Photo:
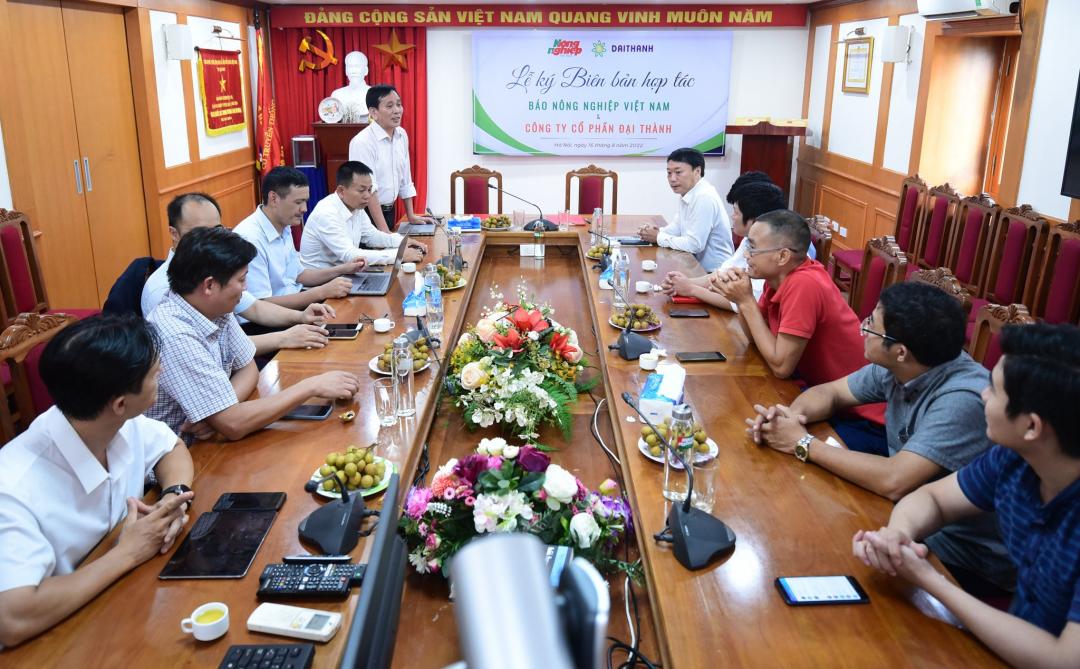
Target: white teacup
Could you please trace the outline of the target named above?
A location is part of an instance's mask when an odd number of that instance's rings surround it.
[[[373,327],[376,332],[381,333],[387,332],[394,328],[395,322],[387,318],[378,318],[373,321]]]
[[[192,634],[197,640],[204,641],[214,640],[222,636],[229,630],[229,612],[226,604],[219,602],[211,602],[200,606],[193,611],[190,617],[182,620],[180,624],[182,632]]]
[[[409,274],[416,272],[416,264],[413,262],[403,262],[401,265],[401,269],[404,273]]]
[[[641,293],[647,293],[652,291],[652,286],[651,282],[647,281],[636,281],[635,286],[636,292]]]
[[[656,270],[657,266],[656,261],[652,260],[643,260],[641,264],[642,270],[647,271],[652,271]]]
[[[656,353],[649,352],[640,355],[638,359],[640,368],[647,371],[651,371],[656,369],[658,365],[659,357]]]

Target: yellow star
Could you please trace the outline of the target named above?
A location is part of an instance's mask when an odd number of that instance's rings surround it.
[[[223,77],[219,80],[220,90],[221,94],[226,92],[227,80]]]
[[[404,52],[409,50],[415,48],[415,44],[405,44],[400,41],[396,33],[396,30],[392,30],[390,43],[376,44],[374,48],[388,55],[384,68],[389,67],[392,62],[397,62],[402,69],[407,69],[407,61]]]

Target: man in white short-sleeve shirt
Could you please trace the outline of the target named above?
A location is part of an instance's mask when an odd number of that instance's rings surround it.
[[[366,95],[369,117],[369,125],[358,133],[349,143],[349,160],[363,163],[373,170],[373,189],[377,195],[368,206],[368,213],[375,226],[380,230],[388,232],[395,228],[394,212],[397,199],[401,197],[408,222],[415,224],[434,223],[434,220],[417,214],[414,210],[414,202],[417,192],[411,176],[408,135],[401,124],[404,109],[401,98],[393,85],[379,84],[369,88]]]
[[[394,262],[403,237],[401,234],[381,231],[371,224],[365,209],[372,198],[372,171],[366,164],[355,161],[345,161],[338,170],[336,190],[317,203],[304,226],[300,250],[301,265],[305,268],[321,269],[362,258],[370,265],[386,265]],[[404,262],[422,262],[428,247],[411,238],[403,257]]]
[[[679,211],[674,222],[663,229],[649,223],[638,229],[641,239],[660,246],[693,254],[705,271],[710,272],[716,269],[733,254],[731,224],[721,198],[714,187],[703,178],[705,166],[704,156],[700,151],[690,148],[680,148],[671,153],[667,161],[667,177],[669,185],[673,192],[680,196]]]
[[[310,398],[351,399],[359,387],[356,376],[346,372],[330,372],[307,378],[279,391],[253,400],[247,400],[257,385],[259,373],[253,360],[254,347],[244,335],[232,312],[244,289],[249,264],[256,255],[255,247],[237,234],[222,227],[194,229],[181,239],[169,271],[170,291],[149,319],[162,335],[162,370],[157,399],[146,415],[164,421],[187,442],[209,438],[216,432],[229,440],[237,440],[271,423]]]
[[[159,370],[158,341],[145,321],[132,316],[94,316],[58,332],[42,354],[39,370],[56,405],[35,419],[28,429],[0,450],[0,646],[13,646],[46,630],[78,610],[125,573],[171,547],[186,523],[194,469],[189,452],[166,425],[141,415],[155,400]],[[118,524],[122,526],[116,545],[88,564],[80,563]],[[161,499],[151,507],[142,502],[145,479],[152,471],[162,487]]]

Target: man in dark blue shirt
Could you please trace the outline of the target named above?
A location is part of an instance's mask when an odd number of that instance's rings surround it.
[[[992,372],[991,386],[983,392],[988,437],[997,444],[956,474],[921,487],[897,503],[886,528],[856,533],[852,551],[866,564],[887,573],[902,576],[942,601],[972,632],[1010,664],[1017,666],[1080,666],[1080,410],[1080,330],[1074,326],[1040,324],[1006,328],[1002,334],[1003,356]],[[943,525],[981,511],[996,511],[1003,541],[1018,570],[1017,594],[1007,613],[991,607],[952,584],[927,561],[928,548],[917,541]]]

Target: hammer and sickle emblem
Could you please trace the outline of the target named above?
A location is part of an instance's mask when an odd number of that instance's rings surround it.
[[[322,39],[326,46],[325,50],[312,44],[308,37],[304,37],[301,41],[298,49],[301,54],[311,53],[322,59],[318,63],[305,59],[301,59],[299,65],[299,70],[301,73],[306,70],[322,70],[332,64],[337,64],[338,60],[334,54],[334,47],[330,38],[322,30],[316,30],[316,32]]]

